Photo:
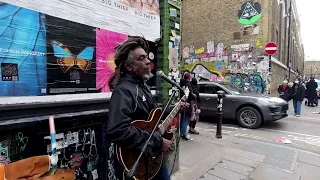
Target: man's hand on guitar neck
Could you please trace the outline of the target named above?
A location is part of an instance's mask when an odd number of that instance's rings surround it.
[[[162,151],[167,154],[171,153],[173,150],[173,145],[172,141],[168,140],[164,138],[163,139]]]

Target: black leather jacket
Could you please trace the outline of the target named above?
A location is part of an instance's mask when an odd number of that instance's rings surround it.
[[[140,152],[144,144],[149,137],[150,133],[140,129],[133,127],[130,123],[135,120],[147,120],[150,112],[155,108],[159,106],[153,97],[150,91],[142,79],[138,79],[128,74],[125,74],[121,76],[118,84],[113,91],[111,98],[108,119],[106,124],[107,134],[107,138],[109,141],[119,145],[123,147],[138,151]],[[158,149],[162,148],[162,137],[160,133],[155,133],[152,138],[150,142],[150,148],[154,148]]]

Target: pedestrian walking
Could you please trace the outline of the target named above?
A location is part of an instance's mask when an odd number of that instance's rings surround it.
[[[200,103],[200,97],[199,92],[198,83],[196,78],[192,78],[191,84],[192,88],[192,91],[195,96],[191,101],[191,106],[190,104],[191,110],[191,115],[189,127],[190,127],[189,133],[192,134],[199,134],[199,132],[195,130],[196,124],[197,123],[199,119],[199,115],[201,111],[200,111],[199,107]]]
[[[294,112],[296,117],[300,117],[301,113],[301,105],[305,95],[305,88],[301,83],[299,78],[297,78],[294,83],[293,87],[292,88],[292,94],[293,102]]]
[[[187,128],[190,122],[191,114],[191,110],[190,105],[188,109],[187,107],[182,113],[181,111],[180,128],[181,138],[184,140],[190,141],[194,140],[187,134]],[[184,88],[188,88],[190,92],[189,91],[189,96],[186,102],[190,104],[193,97],[192,97],[193,95],[191,83],[191,74],[186,72],[183,76],[183,77],[180,81],[180,87]],[[180,93],[181,99],[184,93]]]
[[[313,106],[315,99],[317,99],[317,93],[316,88],[317,90],[318,86],[314,79],[314,77],[311,77],[309,82],[306,83],[306,93],[308,101],[308,104],[306,105],[314,107],[314,104]]]

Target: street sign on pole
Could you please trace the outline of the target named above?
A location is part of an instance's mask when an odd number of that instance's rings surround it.
[[[273,54],[277,53],[278,48],[277,44],[273,42],[270,42],[266,44],[265,49],[265,53],[269,55],[275,55]]]
[[[276,54],[278,49],[278,48],[277,44],[273,42],[270,42],[266,44],[265,49],[265,53],[269,55],[269,76],[271,77],[269,77],[271,80],[272,72],[272,55]],[[268,89],[268,94],[270,94],[270,89]]]

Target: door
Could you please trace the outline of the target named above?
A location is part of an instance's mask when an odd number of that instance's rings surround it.
[[[201,84],[199,88],[200,92],[200,98],[201,102],[200,103],[201,115],[206,116],[214,116],[216,115],[217,107],[217,96],[215,88],[216,86],[213,84]]]
[[[206,116],[216,116],[217,114],[217,101],[218,99],[217,92],[221,90],[227,93],[224,89],[214,84],[202,84],[199,86],[200,94],[201,92],[200,97],[201,102],[200,103],[201,115]]]

